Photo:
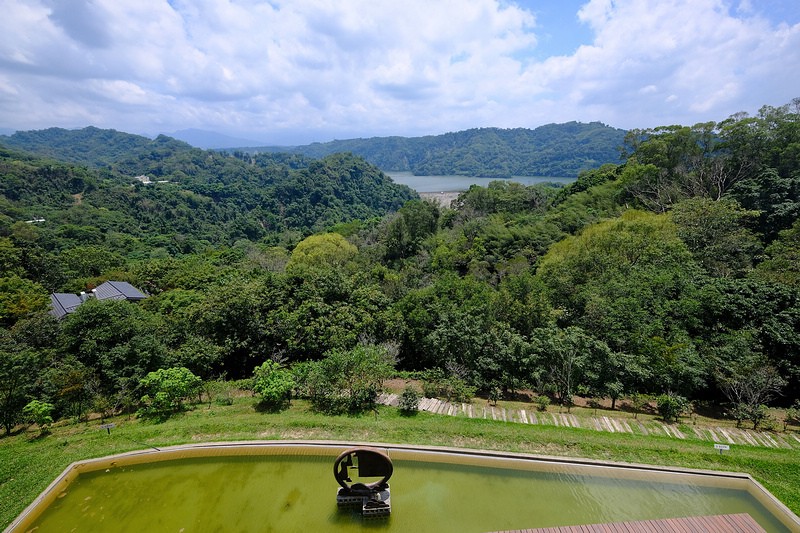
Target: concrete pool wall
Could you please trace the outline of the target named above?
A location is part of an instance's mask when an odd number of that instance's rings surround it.
[[[48,487],[5,531],[5,533],[28,531],[43,511],[64,493],[64,489],[81,474],[119,467],[189,458],[274,455],[280,454],[326,456],[333,458],[344,449],[358,445],[368,445],[386,450],[394,460],[407,460],[520,470],[606,477],[616,479],[657,479],[661,482],[689,484],[697,486],[745,490],[776,518],[789,531],[800,531],[800,519],[748,474],[727,472],[685,469],[604,461],[533,455],[529,454],[428,446],[412,446],[396,444],[330,441],[244,441],[191,444],[158,449],[148,449],[72,463]]]

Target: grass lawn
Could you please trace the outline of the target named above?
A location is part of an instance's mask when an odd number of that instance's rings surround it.
[[[712,443],[698,439],[684,426],[685,440],[663,436],[601,432],[590,429],[524,424],[438,415],[423,412],[404,417],[393,407],[381,407],[377,418],[373,413],[360,416],[328,416],[313,412],[304,401],[295,401],[290,409],[280,413],[265,413],[254,410],[255,398],[239,397],[230,405],[196,405],[162,423],[120,416],[109,421],[116,424],[110,435],[98,427],[104,422],[59,423],[46,435],[40,436],[36,429],[0,438],[0,527],[4,528],[72,462],[144,448],[148,445],[159,447],[188,443],[236,440],[340,440],[448,446],[504,451],[749,473],[795,513],[800,515],[800,449],[733,446],[721,456]],[[616,417],[633,417],[630,413],[615,411],[598,413]],[[572,409],[580,417],[591,417],[591,410]]]

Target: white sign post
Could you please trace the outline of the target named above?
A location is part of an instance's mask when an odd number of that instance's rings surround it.
[[[111,424],[105,424],[100,426],[100,429],[107,429],[109,436],[110,434],[110,429],[115,427],[115,424],[113,423],[109,423]]]
[[[730,450],[730,446],[729,445],[721,444],[716,444],[715,443],[714,448],[720,451],[720,455],[724,454],[723,453],[723,450]]]

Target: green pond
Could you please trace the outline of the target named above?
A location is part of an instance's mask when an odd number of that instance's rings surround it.
[[[293,450],[284,446],[276,451],[266,448],[232,456],[228,450],[216,451],[205,457],[182,457],[138,463],[122,460],[95,464],[87,470],[57,482],[45,499],[51,503],[23,531],[52,532],[305,532],[373,531],[436,532],[452,531],[463,533],[747,512],[769,532],[784,532],[789,530],[737,480],[706,480],[699,476],[556,464],[537,461],[477,458],[448,454],[387,450],[394,463],[394,473],[390,480],[392,512],[389,518],[363,519],[357,511],[337,508],[333,459],[344,447]]]

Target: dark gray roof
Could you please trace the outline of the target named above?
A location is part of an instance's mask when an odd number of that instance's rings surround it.
[[[147,298],[144,294],[127,282],[111,281],[107,281],[97,287],[94,291],[95,297],[99,300],[113,299],[118,300],[138,301]]]
[[[89,294],[81,293],[81,296],[75,294],[61,293],[54,293],[50,295],[52,304],[51,314],[55,315],[59,319],[74,311],[78,306],[89,298],[94,297],[100,300],[120,300],[137,301],[145,299],[147,296],[127,282],[108,281],[100,285]]]
[[[62,293],[54,293],[50,295],[52,305],[51,314],[55,315],[59,319],[74,311],[82,302],[80,297],[76,294]]]

